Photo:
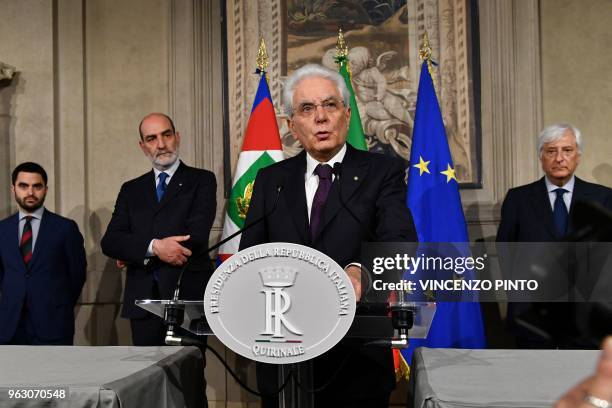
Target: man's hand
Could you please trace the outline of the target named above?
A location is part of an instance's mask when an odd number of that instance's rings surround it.
[[[189,234],[184,236],[173,236],[162,239],[155,239],[152,246],[154,255],[164,262],[174,266],[183,266],[187,261],[187,257],[191,256],[192,252],[187,248],[183,247],[180,243],[190,239]]]
[[[595,374],[575,386],[570,390],[555,404],[554,408],[571,408],[575,407],[584,408],[591,408],[595,406],[606,406],[604,402],[612,403],[612,337],[609,337],[604,340],[603,347],[595,373]],[[586,398],[591,398],[591,402],[587,401]]]
[[[355,265],[350,265],[345,268],[345,271],[349,277],[353,286],[355,292],[356,300],[359,301],[361,297],[361,291],[362,293],[361,284],[361,268]]]

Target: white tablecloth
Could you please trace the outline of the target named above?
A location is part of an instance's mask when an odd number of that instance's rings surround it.
[[[74,407],[109,407],[118,408],[145,407],[149,408],[190,407],[201,407],[203,403],[203,360],[199,349],[190,347],[88,347],[40,346],[0,346],[0,407],[34,407],[41,406]],[[56,405],[45,405],[43,400],[9,399],[8,389],[33,388],[67,387],[69,391],[69,402],[58,400]]]
[[[593,373],[599,353],[598,351],[551,350],[472,350],[419,348],[414,353],[410,385],[411,397],[408,406],[417,408],[484,407],[519,407],[523,408],[536,407],[549,407],[572,386],[585,377]]]

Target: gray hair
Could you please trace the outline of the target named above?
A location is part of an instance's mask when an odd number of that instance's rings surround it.
[[[575,137],[575,140],[580,154],[582,154],[583,149],[582,138],[580,130],[571,124],[567,123],[559,123],[548,126],[544,129],[540,134],[538,138],[538,151],[540,155],[542,154],[543,144],[554,142],[560,139],[567,130],[571,131]]]
[[[312,77],[317,77],[326,79],[334,83],[342,96],[345,107],[350,107],[350,94],[343,77],[336,71],[329,69],[317,64],[307,64],[293,72],[286,80],[282,98],[285,112],[288,117],[293,117],[293,96],[296,86],[304,79]]]

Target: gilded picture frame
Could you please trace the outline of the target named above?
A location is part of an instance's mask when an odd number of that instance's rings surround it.
[[[298,153],[301,148],[288,131],[281,104],[282,84],[287,75],[303,64],[313,62],[337,69],[333,60],[338,30],[342,29],[348,46],[353,85],[369,150],[402,158],[408,163],[420,65],[418,50],[424,35],[427,31],[437,66],[434,77],[458,180],[463,188],[480,188],[482,184],[478,41],[478,13],[476,0],[262,0],[255,2],[243,0],[226,0],[229,134],[230,157],[234,160],[240,148],[259,78],[255,73],[259,39],[263,38],[266,43],[270,64],[267,70],[270,88],[277,115],[284,151],[288,157]]]

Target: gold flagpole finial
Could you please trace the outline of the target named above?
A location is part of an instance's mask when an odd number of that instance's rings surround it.
[[[344,35],[341,28],[340,28],[338,32],[338,37],[336,47],[336,57],[338,58],[342,58],[346,59],[348,56],[348,48],[344,38]]]
[[[427,63],[428,70],[432,81],[435,92],[438,93],[438,87],[435,78],[436,78],[433,67],[435,63],[432,63],[432,49],[429,40],[428,35],[426,30],[423,37],[423,42],[419,50],[419,56],[422,61]]]
[[[263,37],[260,39],[260,43],[256,63],[257,61],[257,66],[259,73],[265,72],[269,64],[269,61],[266,49],[265,43]]]
[[[339,28],[337,41],[336,48],[336,55],[334,61],[338,64],[340,68],[345,67],[350,79],[352,77],[352,73],[350,67],[348,56],[348,47],[346,42],[341,28]]]
[[[423,42],[419,50],[419,56],[422,61],[430,61],[431,59],[432,53],[432,49],[429,40],[427,32],[424,33]]]

